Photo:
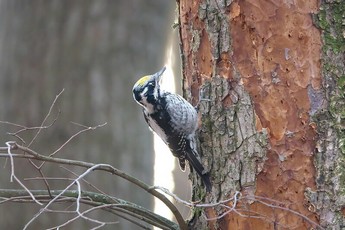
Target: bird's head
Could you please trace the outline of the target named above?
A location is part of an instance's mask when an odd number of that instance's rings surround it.
[[[159,83],[162,76],[166,68],[167,67],[163,67],[161,70],[154,74],[141,77],[135,84],[133,88],[133,96],[137,103],[139,103],[141,106],[146,107],[150,104],[155,100],[157,99],[160,92],[160,87]]]

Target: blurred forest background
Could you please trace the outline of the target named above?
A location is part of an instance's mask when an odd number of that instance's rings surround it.
[[[152,138],[144,121],[141,110],[132,98],[132,86],[140,75],[153,73],[161,68],[164,63],[166,45],[173,33],[175,2],[170,0],[100,0],[96,1],[76,0],[34,0],[30,1],[16,0],[2,0],[0,4],[0,120],[28,126],[40,126],[55,97],[61,90],[65,89],[46,124],[51,124],[58,114],[58,119],[52,127],[43,130],[31,147],[39,153],[47,155],[55,151],[63,143],[82,128],[70,122],[75,122],[88,126],[93,126],[108,122],[106,126],[79,136],[55,156],[96,163],[108,163],[140,179],[149,184],[153,184],[153,168],[154,160]],[[153,205],[152,197],[125,181],[99,172],[95,172],[85,178],[107,193],[137,203],[152,210]],[[0,222],[2,229],[21,229],[39,209],[38,205],[2,203],[0,207],[1,213]],[[29,229],[42,229],[51,226],[53,222],[61,223],[67,216],[54,213],[42,216],[31,225]],[[27,160],[15,160],[15,169],[18,177],[41,177],[33,165],[29,164]],[[48,163],[43,166],[42,171],[46,177],[74,178],[73,174],[64,168]],[[9,164],[5,159],[0,159],[2,168],[0,174],[1,188],[21,188],[17,184],[9,182],[10,173]],[[1,147],[8,140],[20,141],[5,133],[19,130],[12,125],[0,123],[0,133]],[[125,220],[112,216],[108,221],[121,221],[114,229],[136,229]],[[25,180],[25,185],[31,189],[41,189],[45,186],[42,180]],[[49,180],[52,189],[62,189],[67,185],[68,181]],[[86,229],[90,227],[80,220],[69,226],[75,229]],[[28,144],[36,132],[31,131],[22,136]],[[97,212],[93,217],[101,219],[106,217],[103,212]],[[66,167],[74,172],[80,173],[84,171],[79,168]]]

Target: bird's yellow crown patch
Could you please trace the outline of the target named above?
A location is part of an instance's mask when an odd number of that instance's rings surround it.
[[[144,76],[138,80],[136,84],[137,86],[141,86],[145,85],[145,83],[149,80],[150,76],[148,75],[146,76]]]

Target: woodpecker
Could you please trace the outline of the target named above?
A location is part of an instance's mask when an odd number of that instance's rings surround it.
[[[195,141],[195,134],[197,127],[197,122],[198,118],[197,111],[192,105],[179,95],[165,91],[160,89],[160,80],[166,68],[165,67],[155,74],[145,76],[139,79],[135,84],[133,88],[133,97],[138,104],[143,107],[143,111],[144,117],[151,130],[157,134],[169,148],[173,155],[178,158],[179,164],[182,171],[185,171],[186,159],[190,164],[191,166],[201,178],[206,188],[206,192],[210,192],[212,187],[209,175],[205,170],[198,158]]]

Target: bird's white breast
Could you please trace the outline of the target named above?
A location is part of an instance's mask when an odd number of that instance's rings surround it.
[[[147,121],[149,125],[151,130],[157,134],[164,142],[166,145],[167,143],[167,137],[164,131],[163,130],[152,117],[148,116],[148,115],[147,111],[144,111],[145,114],[147,118]]]

